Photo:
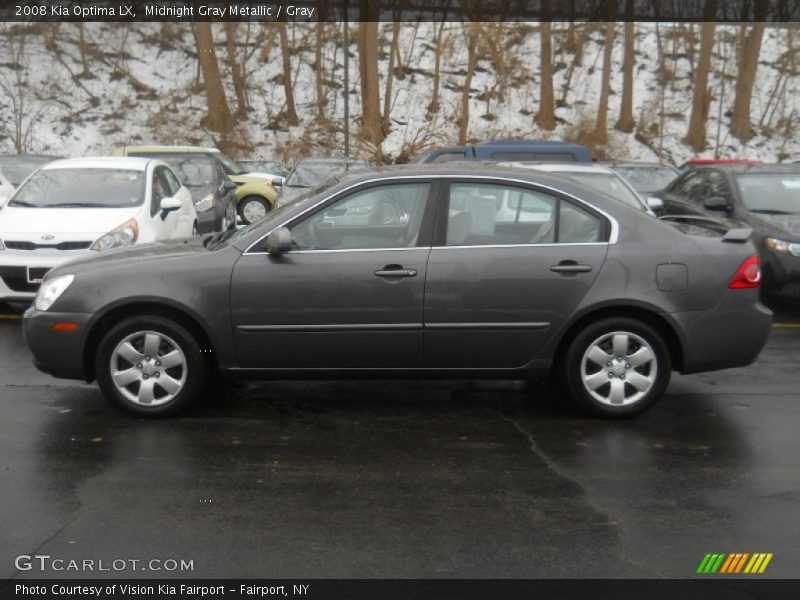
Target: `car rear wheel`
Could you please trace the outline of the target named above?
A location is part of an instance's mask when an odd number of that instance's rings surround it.
[[[247,225],[264,217],[270,210],[270,206],[268,202],[262,198],[255,196],[250,196],[245,198],[241,201],[239,211],[243,222]]]
[[[141,315],[124,320],[109,330],[100,342],[95,361],[95,371],[100,388],[108,399],[127,412],[140,416],[155,417],[172,415],[185,409],[197,400],[205,385],[208,369],[200,346],[191,332],[178,323],[157,315]]]
[[[622,318],[609,318],[589,325],[571,341],[565,356],[564,383],[573,400],[583,409],[596,415],[610,417],[625,417],[641,413],[655,404],[663,394],[669,381],[671,373],[671,362],[668,350],[660,334],[647,324],[634,319]]]

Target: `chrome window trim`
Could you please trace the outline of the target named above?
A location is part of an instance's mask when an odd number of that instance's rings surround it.
[[[385,182],[389,183],[404,180],[416,180],[420,179],[431,180],[451,179],[470,180],[483,180],[489,183],[500,181],[538,187],[567,197],[591,209],[604,216],[611,225],[608,242],[601,242],[566,244],[526,244],[487,246],[438,246],[434,248],[464,248],[469,247],[476,248],[499,247],[540,246],[593,245],[611,245],[617,243],[619,234],[619,223],[612,215],[588,202],[556,187],[527,180],[514,178],[501,175],[464,175],[458,174],[436,175],[408,175],[376,178],[360,181],[328,195],[299,213],[289,218],[271,229],[247,247],[242,255],[265,255],[269,252],[250,252],[253,247],[263,242],[272,231],[284,227],[333,198],[354,188],[374,183]],[[372,249],[305,250],[291,251],[287,254],[305,252],[331,252],[354,251],[382,251],[390,249],[376,248]],[[402,249],[412,249],[425,248],[416,246]]]

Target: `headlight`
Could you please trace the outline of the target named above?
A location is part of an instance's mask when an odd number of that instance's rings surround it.
[[[90,250],[99,251],[108,250],[108,249],[132,245],[138,237],[138,224],[133,218],[98,239],[92,246]]]
[[[38,291],[34,301],[35,308],[40,311],[47,311],[58,298],[63,294],[73,281],[75,276],[71,274],[50,279],[43,282]]]
[[[771,249],[779,253],[790,254],[794,256],[800,257],[800,243],[795,243],[769,237],[766,240],[766,246]]]
[[[195,204],[195,208],[197,212],[205,212],[212,209],[215,204],[215,199],[213,195],[208,195]]]

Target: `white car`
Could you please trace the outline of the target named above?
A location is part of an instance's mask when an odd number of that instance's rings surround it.
[[[0,211],[0,300],[26,300],[34,297],[44,275],[49,269],[79,257],[113,248],[189,236],[196,232],[197,217],[190,193],[179,181],[171,169],[161,161],[144,158],[81,158],[58,160],[40,168],[24,182]]]
[[[579,163],[538,163],[521,161],[499,163],[506,166],[532,169],[542,171],[564,178],[616,199],[655,217],[654,209],[660,208],[657,204],[663,204],[659,199],[653,199],[654,206],[650,206],[651,199],[645,200],[639,194],[622,176],[605,166]]]
[[[14,186],[0,173],[0,208],[2,208],[8,200],[13,194],[15,190]]]

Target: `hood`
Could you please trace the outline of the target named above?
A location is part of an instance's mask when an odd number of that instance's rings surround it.
[[[195,236],[190,238],[171,240],[167,242],[159,242],[143,244],[100,252],[91,252],[52,270],[53,276],[62,273],[73,273],[107,267],[116,268],[121,267],[127,264],[159,261],[211,252],[204,247],[204,240],[209,236]]]
[[[140,213],[142,206],[122,208],[30,208],[5,205],[0,212],[0,239],[13,239],[16,234],[26,237],[47,235],[54,236],[49,243],[57,243],[61,240],[74,240],[78,238],[95,239],[112,230]]]
[[[784,215],[770,215],[750,213],[751,219],[760,223],[774,235],[787,241],[800,242],[800,214]]]
[[[233,175],[229,175],[229,178],[236,183],[257,183],[270,182],[277,177],[263,173],[244,173],[246,174]]]

